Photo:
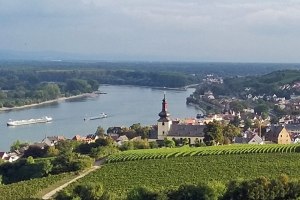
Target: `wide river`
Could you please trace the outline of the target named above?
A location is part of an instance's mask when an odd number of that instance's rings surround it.
[[[145,87],[104,85],[100,87],[100,90],[107,93],[92,97],[69,100],[40,106],[0,113],[0,151],[8,151],[10,146],[14,141],[18,140],[31,143],[40,141],[46,136],[62,135],[67,138],[71,138],[77,134],[84,135],[95,133],[98,126],[102,126],[105,130],[109,127],[114,126],[129,126],[135,123],[140,123],[143,125],[150,125],[155,124],[158,119],[158,114],[161,110],[161,106],[164,90],[153,89]],[[195,117],[197,113],[202,113],[194,107],[185,105],[186,99],[195,89],[188,89],[187,91],[167,90],[166,97],[168,104],[168,109],[172,118],[182,118]],[[7,127],[6,122],[10,119],[15,120],[35,118],[39,118],[43,116],[51,116],[54,120],[50,123],[34,124],[15,127]],[[95,116],[103,112],[109,116],[103,119],[84,121],[84,117]]]

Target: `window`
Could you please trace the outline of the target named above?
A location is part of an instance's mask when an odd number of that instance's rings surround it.
[[[164,136],[165,132],[165,131],[162,132]]]
[[[163,127],[165,124],[163,121],[162,123]]]

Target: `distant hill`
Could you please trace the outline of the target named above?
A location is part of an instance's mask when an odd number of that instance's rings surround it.
[[[293,84],[299,81],[300,82],[300,70],[281,70],[279,71],[275,71],[264,75],[258,76],[236,77],[232,78],[228,78],[224,80],[224,84],[220,90],[222,94],[234,94],[237,96],[243,96],[247,94],[257,95],[261,95],[265,94],[267,95],[271,95],[275,94],[280,97],[289,97],[292,93],[300,94],[299,88],[292,88]],[[284,84],[289,84],[291,88],[283,88]],[[246,91],[246,88],[251,89],[248,91]],[[211,90],[216,91],[216,88]]]

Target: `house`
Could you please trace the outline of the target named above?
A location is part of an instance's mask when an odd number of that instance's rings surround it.
[[[13,162],[19,159],[20,158],[16,153],[12,152],[13,153],[8,153],[6,158],[4,159],[9,162]]]
[[[98,136],[94,135],[95,134],[91,134],[87,135],[85,138],[85,136],[75,135],[72,139],[72,140],[86,143],[92,143],[96,141],[97,138],[98,140]]]
[[[6,152],[0,152],[0,159],[4,160],[7,156],[8,156]]]
[[[13,152],[13,153],[0,152],[0,159],[1,159],[7,162],[13,162],[19,159],[20,158],[17,154]]]
[[[265,138],[266,141],[270,141],[279,144],[291,144],[291,138],[289,133],[284,126],[280,125],[272,125],[269,131],[266,133]]]
[[[125,142],[129,141],[128,137],[125,135],[121,135],[123,136],[119,136],[119,139],[118,137],[116,141],[119,146],[120,146]]]
[[[65,137],[63,136],[47,136],[49,137],[45,137],[42,141],[42,143],[44,143],[48,145],[48,146],[52,146],[56,145],[59,141],[61,141],[65,140]]]
[[[256,134],[253,135],[249,137],[235,137],[234,139],[234,143],[239,144],[264,144],[264,143],[263,139]]]

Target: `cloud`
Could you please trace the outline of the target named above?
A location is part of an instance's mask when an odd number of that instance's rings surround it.
[[[269,60],[296,60],[300,49],[298,42],[300,15],[300,2],[293,0],[266,0],[262,1],[256,0],[249,1],[243,0],[188,0],[184,1],[178,0],[53,0],[0,0],[0,41],[2,48],[29,51],[58,51],[96,55],[102,57],[116,59],[129,57],[143,58],[149,60],[153,59],[178,60],[200,60],[255,61],[264,60],[264,56]],[[283,51],[279,46],[284,47]]]

